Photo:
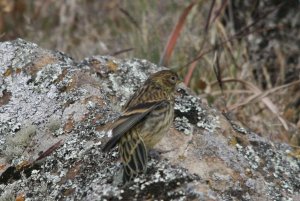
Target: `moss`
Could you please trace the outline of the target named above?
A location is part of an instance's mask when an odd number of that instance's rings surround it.
[[[51,119],[50,117],[49,123],[48,121],[47,128],[52,132],[54,132],[60,128],[61,124],[61,120],[58,118],[52,117]]]
[[[20,157],[25,149],[30,143],[32,138],[36,133],[36,128],[34,125],[30,124],[27,125],[27,126],[23,128],[19,131],[13,136],[10,136],[6,138],[6,147],[4,151],[4,155],[6,156],[6,160],[9,162],[10,161],[14,158],[16,157]]]

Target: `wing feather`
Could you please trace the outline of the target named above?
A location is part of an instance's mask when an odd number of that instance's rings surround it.
[[[165,102],[166,101],[154,101],[156,102],[152,102],[142,103],[135,106],[127,109],[122,116],[120,116],[118,120],[116,120],[112,126],[112,132],[113,136],[105,145],[102,150],[104,151],[108,151],[116,145],[116,144],[124,134],[125,133],[138,123],[142,119],[152,111],[159,106]]]

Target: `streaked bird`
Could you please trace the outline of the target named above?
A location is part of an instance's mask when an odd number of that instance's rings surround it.
[[[135,92],[123,108],[123,113],[111,126],[113,136],[111,138],[105,145],[102,150],[107,152],[118,144],[119,152],[123,166],[123,182],[126,183],[130,181],[140,173],[145,173],[147,168],[148,152],[156,144],[157,144],[168,131],[174,119],[174,96],[176,85],[180,82],[177,74],[169,70],[164,70],[153,74],[146,80],[141,88]]]

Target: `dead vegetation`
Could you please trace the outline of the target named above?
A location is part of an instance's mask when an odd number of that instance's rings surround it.
[[[210,104],[216,106],[225,113],[231,113],[246,126],[272,140],[280,140],[296,146],[300,145],[300,86],[299,80],[300,74],[300,32],[299,0],[286,1],[266,0],[245,1],[239,0],[185,1],[130,1],[104,0],[100,2],[95,0],[73,0],[64,2],[52,0],[39,1],[27,0],[1,0],[0,5],[0,28],[2,41],[14,39],[18,37],[34,42],[48,49],[55,49],[65,52],[78,60],[87,56],[98,55],[112,55],[125,58],[131,57],[144,58],[156,64],[160,63],[168,66],[178,71],[184,82]]]

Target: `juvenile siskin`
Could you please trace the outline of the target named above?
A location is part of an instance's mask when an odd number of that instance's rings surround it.
[[[107,142],[103,148],[103,151],[108,151],[118,144],[119,152],[123,166],[123,183],[126,183],[130,181],[139,174],[146,172],[148,157],[148,151],[153,148],[153,146],[159,142],[168,131],[174,119],[174,96],[176,85],[180,82],[177,74],[169,70],[164,70],[153,74],[146,80],[139,90],[135,92],[123,108],[123,114],[112,124],[112,138]]]

